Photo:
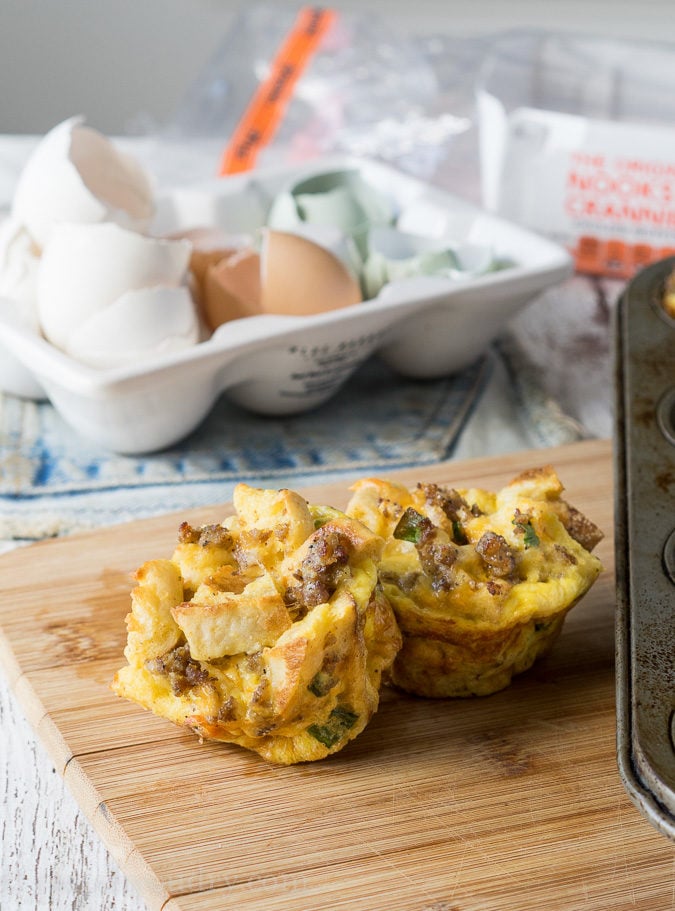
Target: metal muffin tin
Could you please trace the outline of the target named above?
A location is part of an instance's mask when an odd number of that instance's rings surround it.
[[[659,831],[675,840],[675,321],[663,308],[664,281],[675,268],[674,256],[642,271],[628,284],[618,304],[616,327],[616,375],[615,502],[617,604],[617,738],[619,771],[630,798]]]

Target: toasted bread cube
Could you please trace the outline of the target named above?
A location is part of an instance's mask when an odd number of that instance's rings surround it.
[[[282,633],[291,626],[291,619],[282,599],[269,575],[264,574],[249,583],[240,594],[211,588],[207,584],[198,589],[193,600],[176,605],[171,613],[187,639],[192,657],[199,661],[210,661],[227,655],[250,654],[260,651],[263,647],[273,645]]]

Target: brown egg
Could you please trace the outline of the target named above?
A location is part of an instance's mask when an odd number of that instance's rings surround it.
[[[197,227],[176,232],[166,235],[168,239],[188,239],[192,244],[192,250],[189,263],[189,269],[192,279],[191,285],[193,294],[199,307],[203,310],[206,274],[210,267],[231,256],[243,247],[243,243],[236,243],[240,239],[215,227]]]
[[[261,306],[263,312],[273,314],[308,315],[341,308],[362,302],[362,296],[358,282],[340,259],[323,247],[304,237],[294,234],[264,228],[261,256],[262,268],[262,281]]]
[[[206,276],[209,269],[236,253],[237,249],[229,249],[207,250],[193,249],[190,257],[189,268],[194,280],[195,291],[200,301],[204,301]]]
[[[260,257],[253,249],[244,249],[235,252],[206,268],[203,288],[203,298],[201,304],[206,322],[211,330],[230,320],[261,314],[261,272]]]

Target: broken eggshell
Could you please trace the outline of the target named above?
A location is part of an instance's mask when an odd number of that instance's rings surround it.
[[[87,322],[113,305],[126,293],[161,288],[181,288],[184,312],[189,307],[190,317],[194,324],[194,332],[180,332],[183,346],[194,343],[199,330],[196,310],[185,284],[191,248],[190,242],[185,240],[172,241],[143,236],[112,223],[98,224],[62,224],[54,226],[51,238],[41,258],[37,279],[38,314],[44,335],[54,346],[75,356],[71,343]],[[126,321],[104,346],[106,367],[114,360],[112,348],[119,343],[117,363],[126,363],[125,347],[136,348],[135,336],[137,331],[147,338],[147,319],[141,308],[149,305],[151,312],[156,313],[156,298],[137,297],[138,312],[125,307]],[[76,343],[77,357],[83,356],[82,341]],[[160,318],[156,331],[165,331],[164,321]],[[176,296],[170,295],[172,306],[176,307]],[[106,327],[105,321],[97,321],[94,325]]]
[[[276,196],[269,212],[267,222],[270,227],[283,231],[292,231],[304,224],[328,225],[338,229],[345,235],[352,238],[361,257],[366,257],[368,232],[372,225],[393,224],[396,214],[394,203],[364,180],[357,170],[338,170],[314,175],[292,184]]]
[[[345,264],[327,249],[298,234],[267,229],[263,229],[261,252],[261,299],[262,311],[267,314],[310,315],[346,307],[363,301],[359,283]]]
[[[492,245],[479,242],[477,238],[483,233],[483,217],[477,219],[475,214],[465,210],[451,210],[424,196],[402,206],[396,225],[397,230],[405,234],[433,239],[453,250],[458,261],[459,277],[475,277],[500,269],[516,265],[515,261],[498,257]]]
[[[340,258],[321,245],[299,234],[263,228],[260,233],[260,254],[252,248],[236,251],[207,269],[202,306],[207,324],[213,331],[224,323],[235,319],[266,314],[277,315],[306,316],[360,303],[362,299],[359,283],[351,271]]]
[[[23,225],[39,248],[44,248],[55,225],[64,222],[92,223],[114,222],[133,230],[146,230],[155,211],[152,184],[147,174],[134,158],[118,150],[111,141],[97,131],[84,125],[84,117],[73,117],[56,126],[46,134],[31,154],[19,178],[13,198],[12,211],[13,218]]]
[[[338,228],[332,225],[328,225],[312,223],[301,223],[288,232],[303,237],[324,248],[341,260],[357,279],[362,267],[362,258],[352,237],[346,235]]]
[[[70,335],[66,353],[83,364],[102,369],[135,364],[149,355],[159,356],[190,347],[199,341],[199,332],[191,296],[187,286],[173,287],[158,286],[125,292],[105,309],[95,313]]]
[[[39,261],[39,251],[26,230],[16,219],[9,217],[0,226],[0,298],[13,301],[22,322],[38,331],[38,318],[36,304],[36,284]]]
[[[219,326],[234,319],[261,314],[261,263],[259,254],[251,248],[231,252],[206,269],[203,284],[203,296],[201,302],[205,321],[210,330],[214,331]]]
[[[211,325],[211,320],[206,311],[215,305],[210,304],[207,309],[207,297],[210,293],[207,289],[207,277],[211,268],[217,265],[239,251],[251,247],[254,238],[248,234],[231,234],[216,226],[200,226],[165,235],[166,239],[175,240],[185,239],[191,242],[192,248],[189,263],[189,280],[193,294],[208,328],[212,330],[218,323]]]
[[[36,302],[36,278],[39,261],[38,252],[31,238],[22,226],[10,217],[0,225],[0,307],[7,320],[15,325],[26,327],[37,335],[40,331]],[[0,350],[0,388],[15,395],[31,398],[41,398],[45,395],[41,386],[30,371],[6,347]]]
[[[362,282],[366,299],[376,297],[385,285],[417,276],[436,276],[454,281],[485,273],[496,267],[492,249],[486,246],[473,244],[454,245],[446,239],[416,235],[388,227],[375,227],[369,232],[368,239],[369,252],[362,271]]]

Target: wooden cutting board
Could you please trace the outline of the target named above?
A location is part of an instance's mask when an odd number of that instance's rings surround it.
[[[558,449],[441,465],[396,473],[408,483],[424,480],[497,488],[525,468],[551,461],[566,486],[568,499],[608,532],[598,551],[606,570],[569,619],[553,652],[504,692],[485,699],[429,701],[385,690],[380,709],[364,733],[341,753],[320,763],[278,768],[237,747],[205,743],[113,695],[107,685],[121,663],[132,571],[144,560],[171,555],[179,521],[203,522],[221,519],[230,509],[222,505],[133,523],[27,547],[0,558],[0,658],[16,694],[70,788],[122,868],[132,878],[151,909],[167,911],[330,911],[347,908],[374,911],[613,911],[672,907],[674,847],[644,820],[626,796],[617,773],[615,755],[611,448],[608,442],[594,441]],[[310,499],[344,506],[349,495],[344,485],[333,484],[303,491]]]

